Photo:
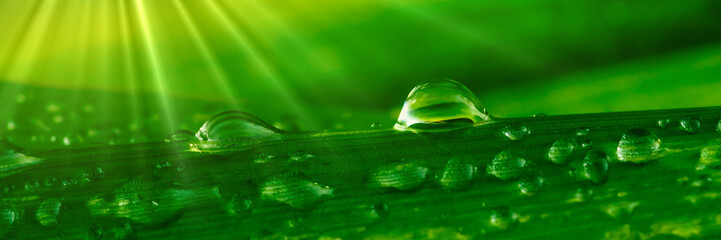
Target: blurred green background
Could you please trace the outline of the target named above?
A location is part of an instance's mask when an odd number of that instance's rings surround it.
[[[367,129],[374,121],[391,128],[409,90],[420,82],[440,78],[452,78],[469,86],[491,114],[503,117],[529,116],[535,113],[559,114],[709,106],[721,106],[721,13],[721,2],[713,0],[550,1],[420,0],[307,0],[121,1],[0,0],[0,83],[2,103],[0,137],[32,150],[158,141],[177,129],[195,130],[212,115],[227,110],[248,111],[285,130]]]

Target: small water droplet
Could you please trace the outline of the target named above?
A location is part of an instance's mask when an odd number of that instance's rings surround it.
[[[672,122],[672,120],[670,119],[661,119],[660,121],[659,119],[657,123],[660,128],[664,128],[664,129],[668,127],[669,127],[669,126]]]
[[[503,128],[503,134],[507,137],[512,140],[519,140],[530,134],[530,132],[528,128],[523,125],[519,123],[511,123]]]
[[[228,202],[228,211],[231,215],[236,216],[244,216],[250,213],[251,209],[252,201],[246,197],[235,194]]]
[[[548,159],[553,162],[557,164],[562,164],[566,162],[575,149],[577,144],[575,139],[571,138],[563,138],[554,142],[550,148],[548,152]]]
[[[261,164],[271,162],[275,157],[274,155],[266,154],[260,154],[255,157],[253,162],[256,164]]]
[[[593,145],[593,141],[590,139],[586,138],[581,141],[581,148],[586,149],[588,149],[592,147]]]
[[[272,177],[260,185],[260,192],[263,199],[272,200],[290,205],[295,208],[305,209],[314,206],[319,203],[324,199],[332,196],[333,188],[325,187],[310,181],[306,177],[296,174],[287,174]]]
[[[492,175],[493,175],[502,180],[512,180],[516,179],[526,173],[530,164],[528,161],[520,157],[516,156],[508,151],[503,151],[498,154],[495,157],[492,161],[487,167],[487,172]]]
[[[288,160],[292,162],[303,162],[311,158],[314,158],[315,156],[311,154],[307,153],[303,151],[298,151],[289,154],[289,158]]]
[[[627,162],[642,163],[660,158],[664,153],[664,148],[662,148],[661,140],[655,135],[646,129],[634,128],[623,134],[616,150],[617,158],[622,162]]]
[[[193,140],[197,139],[196,138],[194,133],[188,130],[177,130],[169,135],[165,140],[165,142],[185,142]]]
[[[442,80],[424,83],[417,86],[412,90],[405,101],[397,122],[394,128],[401,131],[409,130],[418,131],[447,130],[470,126],[474,124],[490,119],[484,109],[476,97],[470,90],[460,83],[453,80]]]
[[[10,230],[13,226],[21,217],[24,213],[22,209],[16,207],[16,206],[4,203],[0,203],[0,237],[1,237]]]
[[[683,119],[680,122],[681,127],[686,131],[690,133],[696,133],[701,131],[701,127],[699,118],[695,117],[687,117]]]
[[[548,116],[544,113],[538,113],[536,114],[535,114],[531,117],[543,117]]]
[[[592,200],[595,194],[594,190],[590,188],[578,188],[572,193],[571,198],[567,200],[567,202],[572,203],[577,203],[586,202]]]
[[[608,215],[614,218],[628,217],[632,214],[634,209],[639,205],[639,202],[621,201],[619,201],[619,202],[607,204],[601,206],[601,210]]]
[[[477,171],[477,168],[470,164],[464,162],[461,158],[457,157],[452,157],[447,163],[440,181],[442,188],[447,191],[452,190],[464,189],[470,186],[475,175]]]
[[[60,199],[50,198],[43,201],[39,206],[36,212],[36,218],[39,223],[44,226],[48,226],[53,225],[57,223],[57,217],[61,209],[62,204]]]
[[[405,191],[413,190],[419,187],[425,183],[430,169],[418,165],[414,163],[393,163],[379,167],[371,172],[370,179],[371,185],[375,187],[388,188],[393,188]]]
[[[590,132],[591,131],[590,128],[586,127],[582,127],[578,129],[577,128],[576,135],[581,136],[587,136]]]
[[[273,135],[281,132],[282,131],[264,122],[258,118],[245,112],[235,111],[228,111],[216,115],[207,120],[195,135],[200,140],[210,141],[252,137],[263,137]]]
[[[710,141],[706,146],[701,149],[699,161],[696,168],[700,170],[711,168],[715,168],[721,165],[721,139],[715,139]]]
[[[594,183],[600,183],[606,181],[608,174],[608,160],[606,154],[601,151],[597,150],[595,151],[591,151],[587,153],[583,160],[576,168],[576,175],[578,178],[590,180]]]
[[[518,225],[518,219],[519,217],[517,213],[513,212],[507,207],[496,207],[491,213],[489,221],[490,225],[500,230],[508,230],[513,228]]]
[[[543,178],[536,176],[527,176],[522,178],[518,181],[517,185],[521,193],[522,194],[526,195],[531,196],[537,193],[541,188],[543,186],[544,180]]]
[[[381,128],[382,126],[383,125],[379,122],[375,122],[371,124],[371,128]]]

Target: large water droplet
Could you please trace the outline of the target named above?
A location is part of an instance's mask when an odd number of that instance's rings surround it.
[[[606,154],[601,151],[596,150],[588,153],[583,160],[576,169],[576,175],[578,178],[585,179],[589,180],[595,183],[599,183],[603,182],[607,179],[608,171],[608,160]]]
[[[493,175],[502,180],[512,180],[516,179],[526,173],[530,164],[528,161],[511,153],[508,151],[503,151],[498,154],[495,157],[492,161],[487,167],[487,172],[492,175]]]
[[[405,101],[397,122],[394,128],[401,131],[406,130],[425,131],[454,129],[468,126],[490,119],[484,109],[476,97],[470,90],[460,83],[453,80],[445,80],[424,83],[417,86],[412,90]]]
[[[576,140],[572,138],[563,138],[554,142],[550,148],[548,152],[548,159],[553,162],[559,164],[565,163],[573,152],[577,145]]]
[[[40,163],[42,159],[26,155],[22,152],[25,152],[20,147],[16,146],[9,142],[4,140],[0,140],[0,176],[7,176],[15,173],[22,170],[23,168]]]
[[[473,179],[477,170],[473,165],[464,162],[461,158],[457,157],[452,157],[447,163],[442,176],[440,180],[441,187],[445,190],[455,190],[462,189],[466,188],[470,186]]]
[[[196,139],[195,135],[196,134],[192,132],[187,130],[177,130],[169,135],[165,140],[165,142],[184,142]]]
[[[207,120],[195,135],[200,140],[212,141],[217,140],[224,140],[251,137],[263,137],[273,135],[282,131],[264,122],[260,119],[247,113],[239,111],[228,111],[216,115]]]
[[[721,139],[710,140],[706,146],[701,149],[699,161],[697,165],[697,169],[700,170],[717,167],[721,165]]]
[[[701,127],[699,119],[695,117],[689,117],[682,119],[680,122],[681,127],[686,131],[690,133],[696,133],[701,131]]]
[[[512,140],[519,140],[523,138],[530,133],[529,129],[523,125],[519,123],[511,123],[503,128],[503,134],[507,137]]]
[[[371,185],[375,187],[390,188],[395,188],[403,191],[407,191],[415,189],[425,183],[427,175],[429,171],[428,168],[423,167],[413,163],[394,163],[386,165],[380,167],[371,172],[370,179]]]
[[[43,201],[39,206],[36,212],[36,218],[39,223],[44,226],[48,226],[53,225],[57,223],[57,217],[60,211],[62,204],[60,199],[54,198],[50,198]]]
[[[272,177],[260,185],[260,192],[263,199],[272,200],[284,203],[296,208],[309,208],[319,203],[325,198],[332,196],[333,189],[327,186],[322,186],[317,183],[311,182],[307,178],[297,174],[290,174],[286,175],[281,175]]]
[[[646,129],[634,128],[623,134],[616,151],[619,161],[626,162],[642,163],[660,158],[663,154],[664,150],[661,145],[661,140],[655,135]]]

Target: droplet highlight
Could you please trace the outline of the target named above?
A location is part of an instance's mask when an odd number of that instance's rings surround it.
[[[490,120],[481,104],[476,97],[470,90],[460,83],[453,80],[446,79],[437,81],[429,82],[418,85],[410,92],[404,103],[397,122],[394,127],[397,130],[403,131],[407,130],[420,131],[447,130],[470,126],[474,124]]]

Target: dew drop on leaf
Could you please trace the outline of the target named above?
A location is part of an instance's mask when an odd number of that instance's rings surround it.
[[[216,115],[207,120],[198,131],[195,136],[200,140],[210,141],[252,137],[263,137],[277,134],[282,131],[266,123],[260,119],[248,113],[237,111],[228,111]]]
[[[397,122],[394,127],[397,130],[403,131],[407,130],[420,131],[447,130],[470,126],[474,124],[488,120],[489,118],[481,104],[474,94],[470,90],[460,83],[449,79],[435,81],[424,83],[416,86],[409,94],[404,103]]]
[[[646,129],[634,128],[623,134],[619,142],[616,152],[619,161],[624,162],[642,163],[660,158],[664,153],[664,148],[662,148],[662,142],[657,136]]]

